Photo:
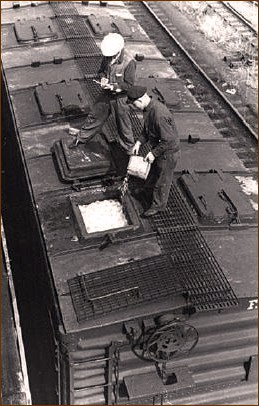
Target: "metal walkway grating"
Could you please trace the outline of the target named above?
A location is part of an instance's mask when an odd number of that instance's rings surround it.
[[[90,58],[94,56],[99,56],[102,60],[102,56],[100,48],[96,45],[94,38],[76,38],[70,39],[68,40],[68,44],[70,47],[73,53],[75,58]]]
[[[70,15],[68,16],[57,16],[57,21],[64,34],[66,38],[66,39],[79,38],[92,38],[92,35],[85,23],[84,19],[80,16],[76,16]]]
[[[62,13],[63,1],[61,5],[55,3],[53,8],[57,18],[57,22],[65,37],[73,55],[77,62],[84,76],[88,76],[95,77],[97,74],[101,64],[102,58],[101,51],[86,24],[83,17],[78,14],[76,8],[72,5],[69,6],[70,13]]]
[[[152,230],[157,231],[159,243],[163,253],[170,253],[173,263],[177,267],[181,277],[181,282],[188,292],[189,301],[199,310],[217,309],[237,305],[238,300],[217,261],[200,231],[191,212],[176,186],[173,184],[170,191],[168,206],[166,210],[151,218]]]
[[[51,1],[49,3],[53,10],[56,16],[63,15],[69,15],[67,16],[75,15],[79,15],[78,12],[73,3],[73,1],[69,2],[70,1],[62,2],[62,3],[58,1],[57,2]]]
[[[161,239],[161,243],[164,247],[166,243],[166,251],[170,252],[173,263],[176,265],[181,276],[181,282],[188,292],[188,300],[199,310],[218,309],[239,304],[237,299],[223,272],[209,248],[206,242],[198,229],[172,233],[168,235],[163,235]],[[170,240],[171,244],[167,244]],[[186,249],[188,246],[188,252]]]
[[[86,17],[79,15],[78,11],[72,2],[65,2],[49,2],[56,17],[57,22],[64,34],[67,39],[72,38],[81,38],[88,37],[90,38],[94,36],[92,34],[85,23]]]
[[[96,100],[96,99],[100,94],[101,91],[100,88],[99,84],[97,84],[90,78],[86,78],[88,79],[85,79],[86,86],[87,88],[92,101]]]
[[[190,210],[175,184],[172,184],[170,191],[169,196],[168,204],[166,210],[151,218],[151,222],[153,229],[159,233],[164,233],[171,230],[174,231],[178,231],[173,229],[177,227],[194,226],[197,228],[194,218]]]
[[[102,57],[99,55],[92,56],[86,57],[80,57],[80,55],[77,55],[77,63],[82,73],[85,78],[96,78],[101,65]]]
[[[155,299],[173,294],[182,293],[184,289],[180,281],[180,276],[177,270],[168,256],[158,256],[107,269],[93,273],[76,277],[68,281],[73,303],[79,323],[84,321],[96,315],[105,314],[136,304],[152,301]]]

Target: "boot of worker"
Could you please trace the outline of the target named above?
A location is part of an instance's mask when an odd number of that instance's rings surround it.
[[[89,113],[81,128],[81,129],[85,130],[92,129],[96,127],[101,124],[101,120],[96,117],[93,113]]]
[[[99,134],[99,129],[97,128],[92,128],[92,129],[85,130],[87,129],[81,129],[77,137],[75,137],[75,138],[69,146],[70,149],[74,149],[74,148],[78,147],[79,144],[85,144],[91,140],[98,132]]]
[[[168,201],[170,189],[172,181],[172,175],[164,171],[164,176],[161,176],[156,183],[154,187],[153,192],[152,202],[150,208],[143,213],[143,217],[149,217],[153,216],[166,209],[166,206]]]
[[[69,147],[70,149],[74,149],[75,148],[81,143],[81,144],[85,144],[91,141],[91,140],[97,133],[101,133],[100,132],[99,126],[94,126],[91,128],[85,128],[85,126],[83,125],[80,130],[77,136],[76,137],[72,142]]]

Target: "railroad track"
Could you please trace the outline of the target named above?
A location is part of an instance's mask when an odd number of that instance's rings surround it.
[[[172,63],[174,71],[176,72],[180,79],[184,81],[192,94],[208,114],[214,124],[222,134],[224,138],[228,138],[230,144],[242,161],[246,167],[257,172],[257,117],[249,106],[243,106],[243,102],[237,94],[233,96],[229,97],[222,92],[222,88],[223,80],[219,80],[217,71],[209,67],[196,61],[193,50],[191,48],[192,45],[182,37],[180,32],[175,28],[173,23],[169,18],[165,10],[161,7],[160,2],[127,2],[130,11],[149,36],[166,59]]]
[[[220,14],[225,20],[227,22],[234,28],[246,39],[254,43],[254,45],[257,49],[257,31],[250,21],[243,16],[242,14],[232,7],[230,3],[225,1],[219,2],[221,1],[215,2],[210,1],[206,3]]]
[[[249,20],[232,6],[230,2],[224,1],[220,1],[216,2],[214,1],[210,1],[206,4],[225,21],[225,23],[236,31],[240,37],[246,44],[246,55],[245,57],[246,61],[251,63],[258,60],[258,34],[257,30]]]

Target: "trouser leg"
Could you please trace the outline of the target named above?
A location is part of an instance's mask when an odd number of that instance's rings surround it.
[[[89,141],[92,138],[98,133],[102,130],[102,128],[110,113],[110,107],[109,102],[103,101],[105,102],[98,102],[94,104],[90,111],[88,116],[92,117],[91,118],[91,122],[87,119],[85,123],[83,123],[78,136],[78,139],[81,143]]]
[[[176,166],[179,155],[179,153],[172,153],[167,151],[162,157],[159,157],[155,160],[156,164],[155,170],[156,170],[157,179],[154,186],[152,202],[151,207],[153,209],[161,210],[165,210],[167,204],[171,186],[173,179],[174,170]]]
[[[147,178],[143,186],[143,191],[149,199],[150,200],[153,194],[154,186],[155,186],[158,179],[159,174],[159,170],[157,166],[157,161],[155,160],[153,164],[152,164]]]
[[[130,108],[126,102],[127,98],[118,98],[111,102],[111,108],[114,112],[116,123],[118,130],[119,135],[118,140],[121,146],[126,152],[130,153],[134,145],[134,139],[133,134],[130,117]]]
[[[93,136],[100,132],[101,132],[102,128],[110,113],[110,105],[111,95],[103,90],[96,99],[94,103],[91,108],[86,120],[81,127],[80,132],[77,139],[81,142],[86,142],[90,140]]]

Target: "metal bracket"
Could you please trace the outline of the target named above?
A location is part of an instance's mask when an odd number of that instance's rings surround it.
[[[99,249],[100,250],[102,250],[108,247],[109,245],[114,244],[115,240],[114,241],[114,236],[115,235],[109,233],[105,234],[103,242],[100,244]]]
[[[209,170],[209,173],[213,173],[218,174],[219,177],[223,182],[225,178],[223,171],[221,169],[217,169],[213,168]]]
[[[61,64],[63,62],[63,58],[59,57],[54,57],[53,59],[53,63],[56,64]]]
[[[200,141],[200,137],[195,137],[190,134],[188,136],[188,143],[193,144],[195,144]]]
[[[31,67],[39,67],[41,64],[41,62],[39,61],[32,61],[31,63]]]

